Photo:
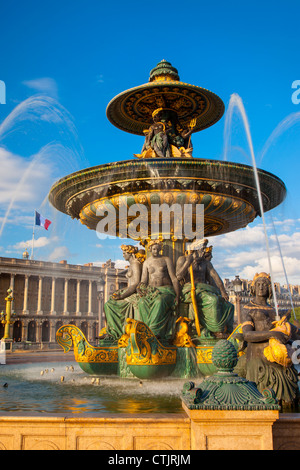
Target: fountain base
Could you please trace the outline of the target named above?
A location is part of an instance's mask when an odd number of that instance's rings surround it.
[[[89,344],[81,330],[73,325],[63,325],[57,332],[57,341],[65,352],[69,351],[73,344],[75,360],[84,372],[93,375],[117,375],[121,377],[137,377],[141,379],[158,379],[163,377],[192,378],[211,375],[216,371],[211,358],[213,349],[218,339],[199,339],[197,345],[192,344],[188,346],[163,345],[144,323],[129,318],[127,322],[126,334],[116,343],[98,346],[93,346]]]

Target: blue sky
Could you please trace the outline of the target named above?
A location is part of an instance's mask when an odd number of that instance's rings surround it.
[[[292,82],[300,80],[299,59],[299,2],[266,1],[191,1],[187,3],[166,1],[157,3],[83,0],[12,1],[0,3],[1,23],[1,55],[0,78],[6,85],[6,104],[0,104],[0,238],[1,256],[20,257],[26,245],[30,248],[34,209],[53,221],[48,232],[38,227],[35,232],[35,259],[58,261],[65,258],[70,263],[102,262],[109,258],[116,261],[121,258],[120,241],[99,240],[94,232],[54,210],[47,201],[47,194],[53,182],[64,175],[83,168],[109,162],[128,159],[141,150],[144,138],[122,132],[110,124],[105,113],[108,102],[120,92],[148,81],[150,71],[162,58],[170,61],[178,70],[182,81],[207,88],[220,96],[228,109],[231,95],[235,93],[241,97],[248,117],[258,167],[272,172],[284,180],[288,191],[286,201],[266,217],[275,281],[286,282],[277,242],[279,241],[289,282],[300,285],[300,229],[299,186],[300,105],[292,102]],[[214,263],[222,277],[232,277],[237,274],[250,279],[259,269],[269,272],[262,220],[258,219],[244,230],[227,235],[211,238],[210,243],[214,245]],[[225,115],[216,125],[193,136],[194,157],[223,160]],[[236,112],[233,117],[228,160],[250,164],[249,149],[240,115]]]

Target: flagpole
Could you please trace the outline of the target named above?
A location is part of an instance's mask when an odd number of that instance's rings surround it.
[[[31,261],[33,258],[34,246],[34,242],[35,228],[36,212],[35,210],[34,215],[33,231],[32,239],[32,243],[31,258],[30,257]]]

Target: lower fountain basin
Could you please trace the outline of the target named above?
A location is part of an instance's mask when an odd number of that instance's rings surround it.
[[[180,396],[185,379],[162,379],[158,388],[157,382],[147,381],[142,382],[136,378],[125,380],[118,377],[102,376],[98,383],[92,375],[87,376],[77,363],[71,362],[25,364],[19,365],[0,365],[0,403],[1,415],[38,415],[52,414],[91,415],[101,413],[181,413],[182,409]],[[71,365],[75,371],[65,369]],[[41,376],[41,371],[45,372]],[[7,383],[7,387],[2,386]]]

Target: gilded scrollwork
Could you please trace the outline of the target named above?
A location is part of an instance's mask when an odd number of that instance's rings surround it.
[[[127,348],[127,364],[134,365],[140,364],[141,365],[159,365],[176,364],[176,348],[173,346],[167,347],[163,346],[151,331],[144,323],[131,319],[127,319],[129,336],[130,336],[130,341]]]
[[[73,344],[74,347],[74,354],[76,362],[97,363],[118,363],[118,348],[106,346],[100,347],[95,347],[89,344],[81,330],[73,325],[64,325],[56,332],[56,338],[58,343],[63,348],[65,353],[69,351]]]

